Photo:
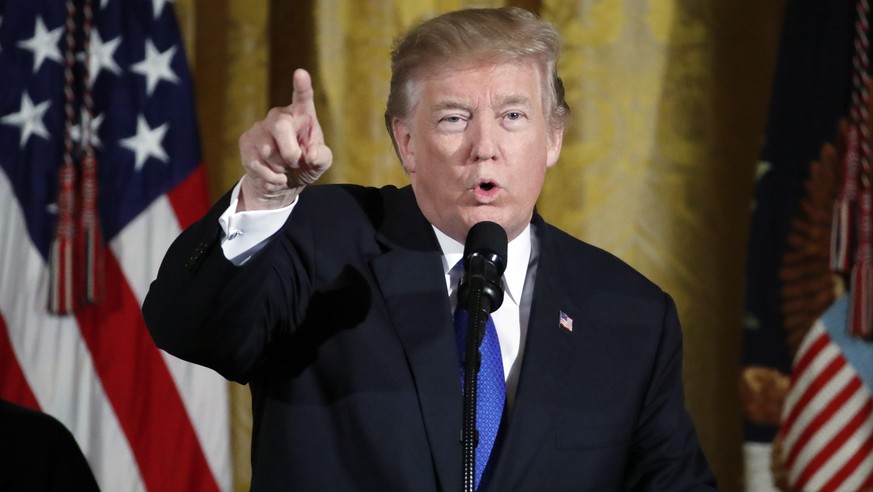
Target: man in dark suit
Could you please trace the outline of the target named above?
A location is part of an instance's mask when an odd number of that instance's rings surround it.
[[[544,222],[534,209],[547,169],[558,161],[568,110],[555,68],[560,44],[555,29],[519,8],[454,11],[422,23],[403,38],[392,53],[392,83],[385,120],[411,185],[402,189],[313,184],[333,162],[317,120],[309,74],[296,71],[292,105],[274,109],[239,139],[245,174],[234,190],[172,244],[142,309],[157,345],[181,358],[213,368],[228,378],[252,385],[254,423],[252,450],[253,490],[302,490],[455,491],[462,486],[462,392],[459,376],[460,361],[452,319],[463,247],[471,226],[485,220],[498,223],[509,238],[504,303],[493,315],[505,390],[505,403],[495,444],[476,478],[479,490],[506,491],[714,490],[714,483],[683,402],[681,332],[670,296],[613,256],[573,238]]]

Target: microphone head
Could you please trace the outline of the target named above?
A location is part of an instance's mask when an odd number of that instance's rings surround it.
[[[469,309],[485,308],[488,313],[498,309],[502,303],[504,295],[502,276],[507,264],[507,251],[508,245],[506,232],[501,226],[493,222],[484,221],[476,224],[469,231],[465,242],[464,261],[465,272],[460,284],[458,294],[458,299],[461,305]]]
[[[487,261],[492,262],[497,269],[497,274],[502,275],[506,268],[507,248],[508,241],[506,232],[501,226],[493,222],[487,221],[483,221],[472,226],[468,233],[465,244],[464,254],[465,266],[469,267],[470,258],[475,255],[480,255],[486,257]]]

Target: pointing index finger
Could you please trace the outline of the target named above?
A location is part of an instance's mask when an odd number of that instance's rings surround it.
[[[302,114],[306,113],[311,114],[315,114],[314,95],[310,74],[305,69],[296,69],[293,75],[293,85],[292,110],[294,114]]]

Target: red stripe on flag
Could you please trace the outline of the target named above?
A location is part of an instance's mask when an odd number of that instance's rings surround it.
[[[808,441],[812,439],[819,429],[827,423],[857,391],[861,386],[860,378],[854,377],[849,382],[806,426],[801,434],[793,445],[789,454],[786,460],[786,464],[789,468],[793,465],[795,460]]]
[[[212,474],[176,387],[161,355],[147,332],[137,300],[125,280],[115,257],[108,250],[105,259],[105,299],[101,304],[89,306],[76,314],[83,337],[92,355],[93,363],[136,459],[147,490],[218,491],[218,486]]]
[[[794,485],[794,489],[801,490],[805,490],[809,481],[812,477],[847,441],[852,434],[865,423],[873,407],[872,403],[869,399],[864,406],[851,418],[839,432],[834,435],[815,457],[805,464],[802,471]]]
[[[789,414],[783,424],[786,434],[790,433],[796,420],[809,403],[831,380],[834,375],[846,365],[846,360],[840,356],[831,361],[815,378],[809,385],[791,409]]]
[[[859,488],[861,490],[867,491],[868,490],[873,489],[873,473],[871,473],[862,483]],[[871,450],[871,453],[873,453],[873,450]]]
[[[826,484],[822,488],[822,492],[836,492],[846,479],[856,470],[859,465],[870,457],[871,451],[873,451],[873,435],[870,435],[854,454]],[[873,408],[869,400],[865,407],[868,415]],[[873,477],[868,477],[866,481],[869,482]],[[862,490],[866,490],[865,486]]]
[[[12,346],[5,318],[0,312],[0,372],[3,376],[0,380],[0,398],[36,410],[41,409],[24,375]]]
[[[169,191],[167,195],[179,221],[181,230],[186,228],[205,215],[209,208],[210,201],[208,195],[204,170],[204,166],[201,164],[181,183]]]
[[[818,335],[818,336],[802,354],[797,354],[801,357],[796,360],[793,368],[791,384],[793,385],[800,376],[800,375],[804,373],[812,362],[818,355],[829,343],[829,337],[823,332]]]

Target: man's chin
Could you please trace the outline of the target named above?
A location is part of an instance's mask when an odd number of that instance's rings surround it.
[[[489,212],[471,214],[465,222],[468,231],[474,224],[487,221],[496,223],[505,229],[507,228],[505,217],[499,213],[494,213],[497,211],[487,211]]]
[[[510,241],[521,233],[530,221],[532,215],[532,211],[527,215],[526,219],[519,213],[514,214],[506,210],[501,210],[493,208],[490,210],[483,210],[480,208],[475,211],[476,213],[469,214],[464,222],[467,230],[479,222],[488,221],[499,224],[506,232]]]

